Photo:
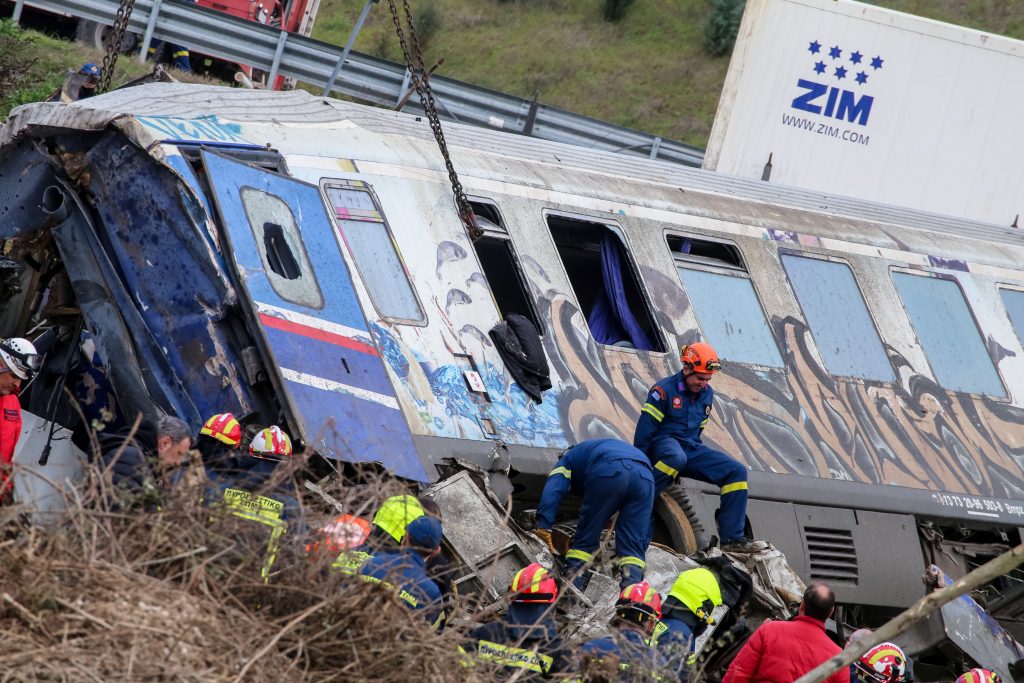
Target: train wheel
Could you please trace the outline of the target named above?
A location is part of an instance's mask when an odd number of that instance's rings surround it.
[[[704,530],[689,500],[686,490],[682,485],[676,483],[660,494],[655,503],[655,515],[662,522],[674,548],[678,551],[688,555],[697,551],[704,542]]]

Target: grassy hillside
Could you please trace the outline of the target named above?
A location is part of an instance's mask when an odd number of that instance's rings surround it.
[[[443,57],[445,62],[437,73],[528,98],[537,92],[541,102],[704,147],[706,143],[728,65],[728,57],[710,57],[703,49],[705,27],[711,14],[712,0],[635,0],[619,23],[608,23],[602,19],[603,0],[412,0],[413,9],[430,35],[425,52],[428,66]],[[877,5],[1017,38],[1024,38],[1024,3],[1001,0],[880,0]],[[356,44],[356,49],[393,60],[402,60],[386,0],[374,6],[368,22]],[[364,3],[360,0],[323,0],[314,37],[343,45]]]
[[[6,117],[11,108],[20,104],[44,100],[62,85],[68,68],[76,70],[84,63],[102,63],[102,55],[98,51],[79,43],[73,43],[33,31],[20,29],[9,20],[0,21],[0,120]],[[113,85],[135,79],[147,72],[150,67],[141,65],[130,57],[121,57],[118,62]]]

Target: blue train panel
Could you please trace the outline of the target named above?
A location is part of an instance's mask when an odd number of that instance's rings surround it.
[[[325,456],[352,462],[380,462],[400,476],[421,481],[428,480],[382,360],[370,334],[341,251],[339,237],[326,212],[318,187],[204,151],[203,159],[234,262],[239,286],[244,289],[287,395],[285,397],[303,431],[303,438]]]

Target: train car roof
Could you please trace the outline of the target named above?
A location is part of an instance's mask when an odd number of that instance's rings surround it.
[[[219,121],[270,125],[311,127],[347,122],[380,135],[396,135],[433,143],[432,134],[423,117],[321,97],[303,91],[275,92],[204,85],[153,83],[122,89],[71,104],[37,103],[15,108],[0,133],[0,150],[25,135],[40,137],[72,131],[101,130],[112,124],[130,129],[125,120],[140,117],[188,119],[216,116]],[[715,195],[872,223],[878,223],[1020,247],[1024,245],[1019,229],[900,207],[721,174],[637,156],[613,153],[448,122],[443,125],[449,146],[466,153],[552,166],[680,188],[690,192]],[[277,149],[287,156],[290,152],[285,138]],[[439,154],[435,167],[442,168]]]

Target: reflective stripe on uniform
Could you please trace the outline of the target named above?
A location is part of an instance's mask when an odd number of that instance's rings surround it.
[[[385,589],[391,591],[396,592],[399,598],[413,608],[417,608],[419,604],[418,600],[413,595],[403,588],[399,588],[387,581],[368,575],[364,574],[360,577],[366,582],[379,585]]]
[[[571,480],[571,470],[562,466],[554,468],[549,475],[549,477],[558,474],[562,475]]]
[[[617,562],[618,566],[631,565],[637,566],[644,570],[646,565],[644,560],[634,556],[624,556],[619,558]]]
[[[226,488],[223,494],[223,501],[226,508],[235,516],[271,527],[271,535],[267,545],[261,572],[261,577],[265,583],[269,580],[270,570],[275,561],[281,538],[287,530],[287,523],[280,518],[284,508],[284,504],[272,498],[255,494],[240,489]]]
[[[578,559],[588,563],[593,561],[594,555],[578,549],[571,549],[567,552],[566,557],[568,559]]]
[[[504,645],[481,639],[478,643],[477,653],[480,658],[486,661],[497,663],[510,667],[525,669],[534,672],[544,674],[549,672],[553,664],[553,657],[532,650]]]
[[[660,422],[664,420],[664,414],[653,405],[649,403],[645,403],[641,411],[647,413],[657,421]]]
[[[699,429],[705,429],[706,427],[709,422],[709,418],[707,418],[702,421],[699,426]]]
[[[663,461],[660,461],[655,464],[654,468],[674,478],[678,476],[679,472]]]
[[[670,629],[663,621],[658,621],[650,638],[648,639],[647,644],[652,647],[656,647],[662,635]]]
[[[748,482],[742,481],[738,482],[727,484],[721,487],[720,495],[725,495],[731,493],[742,490],[748,490]]]
[[[363,551],[345,551],[338,556],[330,566],[334,569],[345,575],[353,575],[357,574],[359,570],[372,555]]]
[[[189,56],[189,50],[182,50],[172,53],[172,58],[176,59]]]

